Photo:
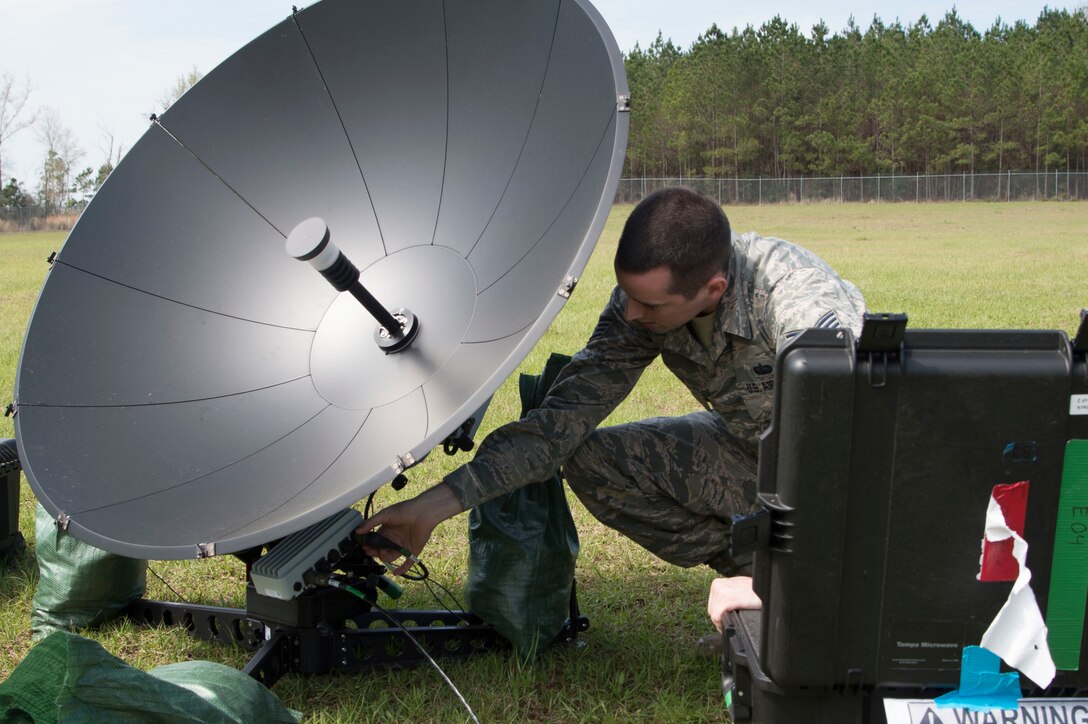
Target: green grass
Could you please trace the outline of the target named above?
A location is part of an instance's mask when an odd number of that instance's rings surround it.
[[[786,238],[810,247],[862,288],[873,311],[908,312],[912,327],[1057,328],[1075,332],[1080,307],[1088,305],[1087,203],[973,203],[928,205],[897,204],[740,207],[727,209],[735,229]],[[572,508],[583,540],[578,572],[580,604],[592,625],[581,646],[554,649],[530,666],[501,655],[482,656],[468,663],[446,663],[446,669],[483,721],[703,721],[723,718],[716,663],[695,654],[694,641],[709,630],[704,600],[712,575],[709,570],[683,570],[664,564],[598,523],[572,498]],[[434,671],[425,667],[409,671],[312,677],[286,676],[273,689],[290,707],[306,712],[307,721],[464,721],[460,705]],[[63,242],[63,234],[0,235],[0,401],[10,400],[21,339],[47,268],[45,258]],[[520,369],[537,373],[550,351],[576,352],[590,331],[612,285],[611,258],[629,207],[616,207],[575,295]],[[241,652],[197,641],[174,629],[146,629],[120,621],[90,634],[109,650],[142,669],[185,659],[209,659],[240,667],[247,659]],[[0,588],[0,679],[5,678],[29,649],[28,614],[38,571],[31,552],[4,574]],[[241,605],[243,568],[229,557],[209,561],[153,563],[152,568],[190,602]],[[616,421],[691,411],[696,404],[660,365],[655,365],[611,420]],[[435,578],[459,593],[465,579],[465,518],[461,516],[440,526],[425,555]],[[402,493],[381,492],[380,505],[424,489],[466,458],[434,454],[411,472],[412,484]],[[516,376],[500,387],[483,426],[484,432],[517,414]],[[33,543],[33,499],[24,483],[20,508],[22,533]],[[425,593],[410,583],[403,606],[436,607]],[[149,596],[172,601],[174,593],[152,576]],[[0,438],[14,435],[10,419],[0,419]]]
[[[1039,328],[1076,330],[1079,309],[1088,305],[1088,284],[1083,273],[1088,261],[1088,211],[1082,203],[989,203],[824,205],[741,207],[729,216],[738,232],[751,229],[789,239],[810,247],[863,290],[871,311],[908,313],[911,327],[968,328]]]

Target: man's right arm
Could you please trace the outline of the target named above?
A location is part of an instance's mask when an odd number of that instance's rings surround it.
[[[382,534],[418,556],[438,523],[487,500],[553,474],[608,414],[624,399],[645,368],[659,353],[662,337],[631,326],[623,317],[625,299],[617,288],[602,314],[588,343],[561,372],[543,404],[524,418],[497,428],[482,443],[473,459],[447,476],[445,480],[416,497],[383,509],[363,523],[356,531],[362,534],[380,526]],[[377,555],[389,562],[399,557],[396,551],[367,550],[368,555]]]
[[[393,505],[380,511],[365,521],[356,531],[360,536],[380,525],[382,535],[416,555],[421,553],[435,527],[443,521],[458,514],[464,510],[448,485],[441,483],[413,498]],[[364,546],[364,550],[368,555],[375,556],[389,563],[401,557],[400,552],[392,549],[380,549]],[[406,559],[395,572],[399,575],[412,567],[412,561]]]
[[[465,509],[549,476],[562,466],[585,440],[628,394],[645,369],[659,354],[663,336],[650,333],[624,320],[625,297],[617,287],[606,306],[588,343],[560,373],[543,403],[520,420],[501,426],[484,440],[473,460],[449,474],[445,480]]]

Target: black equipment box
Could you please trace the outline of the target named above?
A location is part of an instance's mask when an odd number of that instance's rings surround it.
[[[1010,594],[1012,582],[978,581],[987,507],[995,486],[1029,481],[1024,527],[1032,589],[1048,628],[1051,648],[1063,651],[1055,680],[1042,692],[1021,674],[1024,696],[1088,696],[1088,639],[1084,627],[1088,562],[1088,320],[1073,343],[1059,331],[907,330],[903,315],[869,315],[858,343],[842,332],[809,330],[778,354],[775,410],[760,445],[759,488],[764,511],[734,524],[734,555],[754,550],[753,579],[764,610],[729,614],[722,687],[732,686],[736,721],[799,723],[884,722],[882,698],[930,698],[958,688],[962,648],[977,644]]]
[[[0,439],[0,557],[20,552],[24,547],[23,537],[19,530],[19,498],[21,465],[14,439]]]

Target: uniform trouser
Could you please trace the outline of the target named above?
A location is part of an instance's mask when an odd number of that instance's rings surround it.
[[[664,560],[685,567],[706,563],[722,573],[733,572],[733,564],[727,555],[732,515],[751,511],[756,485],[756,455],[729,434],[719,415],[711,412],[699,412],[679,417],[657,418],[596,430],[566,463],[563,470],[569,485],[589,511],[604,524],[619,531]]]

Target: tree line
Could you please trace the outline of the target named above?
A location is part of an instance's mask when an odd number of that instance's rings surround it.
[[[807,35],[778,16],[759,27],[725,33],[714,24],[685,52],[660,36],[646,50],[637,46],[624,57],[632,99],[631,124],[625,172],[629,176],[773,177],[1065,170],[1088,170],[1088,11],[1043,10],[1034,26],[1022,21],[1010,26],[998,21],[982,34],[951,10],[934,27],[924,15],[912,25],[886,24],[876,17],[864,32],[852,19],[844,31],[832,34],[822,22]]]
[[[808,35],[778,16],[759,27],[725,33],[714,24],[685,52],[660,36],[645,50],[636,45],[624,58],[632,98],[631,123],[625,171],[629,176],[775,177],[1021,171],[1088,170],[1088,5],[1075,12],[1045,9],[1034,25],[1020,21],[1010,26],[998,21],[982,34],[951,10],[933,27],[925,15],[909,26],[874,19],[864,32],[852,19],[843,31],[831,34],[825,23],[816,24]],[[53,109],[29,109],[31,83],[0,76],[0,165],[4,140],[32,126],[45,151],[34,187],[0,174],[0,206],[38,205],[55,211],[79,204],[98,188],[123,153],[105,130],[105,161],[83,166],[84,152]],[[167,90],[157,105],[164,109],[200,78],[195,68]]]

